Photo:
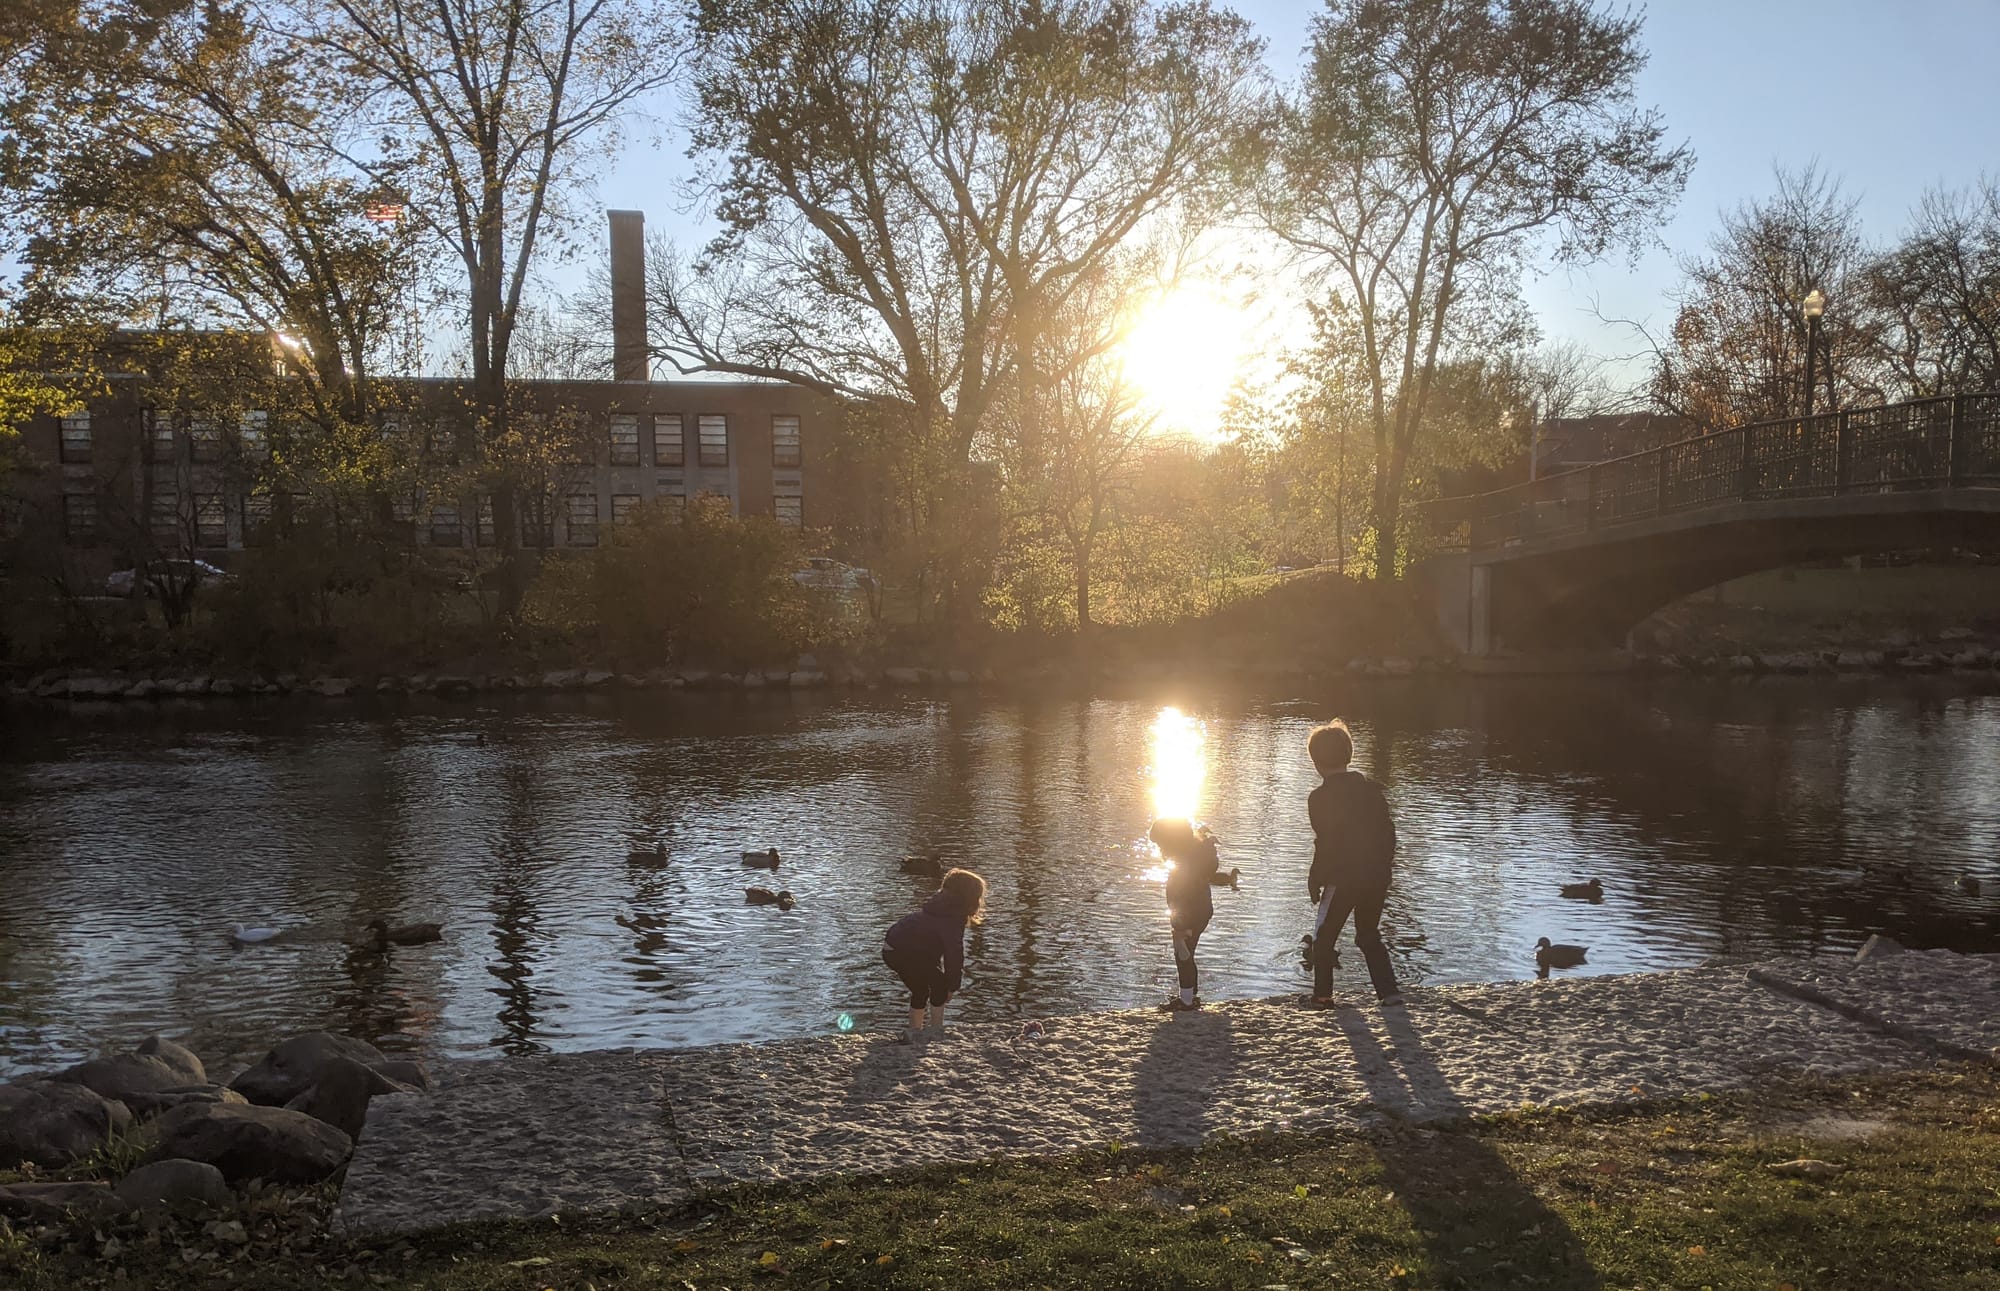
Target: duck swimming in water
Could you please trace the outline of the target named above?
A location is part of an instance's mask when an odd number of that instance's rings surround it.
[[[1548,937],[1542,937],[1537,941],[1535,955],[1539,973],[1545,977],[1551,968],[1572,968],[1585,964],[1587,947],[1567,944],[1552,943]]]
[[[795,907],[796,901],[792,894],[785,890],[774,891],[763,887],[749,887],[744,890],[747,905],[776,905],[782,910],[788,911]]]
[[[379,953],[387,950],[390,945],[407,946],[438,942],[442,939],[442,925],[438,923],[418,923],[391,927],[378,918],[366,925],[368,937],[363,946]]]
[[[669,859],[667,849],[664,843],[657,843],[650,849],[628,851],[627,864],[638,866],[663,866]]]
[[[927,877],[941,877],[946,869],[941,858],[935,855],[923,856],[917,855],[903,857],[899,867],[901,873]]]
[[[1560,884],[1560,893],[1563,898],[1586,900],[1596,902],[1603,900],[1604,890],[1600,879],[1592,878],[1586,882]]]
[[[1211,886],[1229,888],[1233,890],[1239,888],[1240,869],[1234,867],[1225,872],[1218,870],[1212,873],[1210,877]]]
[[[762,851],[748,851],[741,853],[742,863],[745,867],[776,870],[781,862],[778,848],[772,847]]]

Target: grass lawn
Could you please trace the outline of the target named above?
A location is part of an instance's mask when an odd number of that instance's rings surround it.
[[[462,1228],[410,1241],[353,1246],[324,1231],[328,1194],[252,1197],[234,1229],[195,1224],[150,1234],[139,1226],[0,1235],[0,1285],[10,1288],[395,1286],[456,1291],[645,1288],[1129,1288],[1757,1288],[2000,1288],[2000,1075],[1986,1068],[1953,1068],[1879,1081],[1784,1085],[1612,1114],[1529,1110],[1444,1131],[1397,1130],[1363,1142],[1291,1136],[1163,1154],[1110,1147],[1072,1160],[922,1170],[894,1178],[743,1188],[671,1214],[618,1221],[554,1221]],[[1769,1168],[1803,1156],[1831,1163],[1811,1176]]]

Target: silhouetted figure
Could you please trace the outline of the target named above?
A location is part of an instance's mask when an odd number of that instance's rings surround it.
[[[884,961],[909,990],[909,1039],[925,1031],[927,1006],[932,1027],[943,1027],[943,1007],[962,985],[965,929],[982,918],[987,883],[973,871],[954,868],[944,875],[938,891],[918,911],[902,918],[887,931],[882,951]]]
[[[1233,886],[1233,875],[1220,873],[1216,838],[1205,826],[1197,827],[1183,818],[1155,820],[1149,835],[1169,866],[1165,884],[1179,993],[1162,1007],[1170,1011],[1197,1010],[1198,973],[1194,955],[1200,938],[1213,917],[1212,888],[1219,877],[1225,886]]]
[[[1354,941],[1365,958],[1374,989],[1383,1004],[1401,1004],[1401,997],[1378,926],[1392,877],[1397,832],[1381,785],[1350,767],[1353,750],[1351,732],[1338,720],[1317,727],[1308,738],[1308,753],[1324,781],[1308,795],[1308,812],[1315,836],[1314,857],[1308,878],[1309,895],[1318,910],[1313,940],[1314,990],[1306,1002],[1313,1007],[1331,1006],[1335,943],[1350,914],[1354,921]]]

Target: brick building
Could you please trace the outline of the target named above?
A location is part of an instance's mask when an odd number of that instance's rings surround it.
[[[738,515],[769,515],[790,526],[831,527],[841,512],[829,457],[840,407],[801,387],[772,382],[650,380],[646,347],[641,216],[612,211],[613,379],[515,382],[521,406],[564,418],[572,459],[550,474],[546,496],[522,500],[522,544],[580,548],[597,544],[602,527],[627,521],[642,503],[679,506],[704,493],[726,499]],[[115,334],[99,360],[109,389],[75,417],[36,417],[22,428],[19,467],[5,483],[16,524],[54,537],[93,570],[169,552],[188,553],[227,566],[229,553],[270,541],[281,531],[290,500],[262,483],[272,427],[267,411],[254,407],[164,407],[160,382],[137,360],[144,334]],[[496,546],[490,503],[477,496],[413,496],[390,499],[395,523],[408,524],[411,543],[442,547]],[[463,383],[442,379],[384,379],[376,384],[397,411],[384,422],[422,422],[432,439],[449,439],[452,407],[462,405]],[[229,363],[263,363],[282,373],[284,352],[273,337],[241,334],[200,338]]]

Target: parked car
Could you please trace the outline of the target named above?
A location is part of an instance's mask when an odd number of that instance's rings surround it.
[[[224,570],[207,562],[196,559],[177,558],[151,562],[145,566],[143,574],[136,568],[115,571],[106,578],[105,589],[108,596],[132,596],[137,584],[143,579],[147,596],[154,594],[154,584],[162,579],[180,582],[192,581],[198,584],[227,581],[231,576]]]
[[[869,570],[849,565],[827,557],[809,557],[806,567],[795,572],[792,578],[802,586],[836,593],[847,592],[870,592],[879,587],[879,582]]]

